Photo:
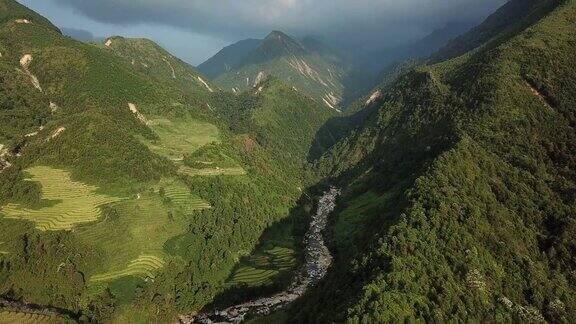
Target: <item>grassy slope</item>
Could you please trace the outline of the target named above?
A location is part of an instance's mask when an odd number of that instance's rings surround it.
[[[202,76],[196,69],[172,55],[158,45],[151,41],[146,39],[134,39],[119,37],[111,37],[106,40],[103,47],[119,56],[123,58],[137,70],[153,79],[165,84],[173,84],[182,90],[181,96],[185,96],[195,101],[200,105],[205,104],[207,95],[212,91],[216,91],[217,87],[210,83],[207,77]],[[206,86],[200,79],[207,83]]]
[[[436,321],[539,321],[568,322],[576,313],[574,286],[575,247],[570,238],[576,234],[574,194],[576,186],[575,161],[574,105],[576,72],[573,68],[576,6],[569,0],[538,23],[522,31],[484,49],[441,64],[424,67],[403,77],[392,86],[380,101],[381,109],[373,113],[364,127],[338,145],[327,160],[333,159],[331,170],[342,174],[341,180],[349,184],[333,229],[338,261],[327,281],[304,302],[292,312],[298,321],[318,321],[377,322],[413,320]],[[369,229],[362,232],[344,229],[352,224]],[[340,163],[349,163],[350,168],[342,168]]]

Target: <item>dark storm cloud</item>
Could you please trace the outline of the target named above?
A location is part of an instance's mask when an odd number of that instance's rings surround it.
[[[74,8],[84,15],[101,22],[124,25],[137,24],[156,24],[169,25],[231,40],[253,36],[260,36],[273,29],[279,29],[295,34],[314,33],[363,41],[372,40],[379,42],[395,39],[402,39],[412,35],[417,35],[451,21],[465,21],[478,20],[505,2],[505,0],[48,0]]]

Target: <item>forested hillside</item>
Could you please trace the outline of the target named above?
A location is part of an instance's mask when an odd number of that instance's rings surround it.
[[[489,37],[491,41],[479,49],[439,64],[425,65],[401,77],[376,99],[380,109],[374,109],[362,124],[320,160],[318,169],[346,189],[330,233],[336,260],[328,279],[291,310],[288,317],[297,322],[398,322],[409,321],[548,322],[569,323],[576,315],[575,268],[576,196],[574,109],[576,94],[576,42],[576,4],[572,1],[544,1],[530,1],[530,11],[517,11],[522,2],[512,1],[496,14],[511,18],[506,29]],[[456,48],[469,48],[467,39],[482,39],[485,29],[481,26],[468,34]],[[493,15],[483,26],[494,21]]]
[[[572,0],[511,0],[483,22],[426,59],[411,59],[392,64],[380,74],[377,86],[356,98],[343,114],[338,110],[349,89],[345,83],[352,78],[337,54],[314,37],[298,41],[275,31],[264,40],[251,40],[228,47],[197,70],[149,40],[112,36],[100,44],[85,44],[64,36],[50,21],[12,0],[0,0],[0,322],[165,323],[219,310],[273,295],[255,309],[287,307],[266,317],[246,320],[258,323],[533,322],[572,323],[576,314],[576,2]],[[323,199],[329,208],[314,200],[329,186],[336,186]],[[427,40],[437,47],[447,36],[440,32]]]
[[[273,79],[239,96],[222,92],[194,69],[149,40],[112,37],[100,45],[84,44],[64,36],[47,20],[11,0],[0,1],[0,299],[27,305],[38,305],[61,309],[67,319],[98,322],[117,321],[167,322],[180,312],[198,311],[222,291],[246,284],[245,279],[234,275],[240,261],[254,252],[282,251],[284,257],[271,260],[252,271],[263,278],[257,287],[275,286],[299,262],[294,233],[295,220],[307,215],[297,205],[306,176],[302,171],[306,155],[318,129],[335,112]],[[282,241],[262,238],[264,231],[280,221],[288,222],[282,232]],[[0,311],[0,322],[27,315],[9,307]],[[308,120],[304,128],[299,120]]]

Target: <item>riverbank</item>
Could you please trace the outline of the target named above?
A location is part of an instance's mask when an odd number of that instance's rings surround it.
[[[305,252],[305,262],[302,268],[298,272],[288,289],[272,296],[263,298],[232,306],[222,310],[216,310],[191,316],[185,315],[180,317],[179,322],[184,324],[193,323],[241,323],[247,316],[261,316],[270,314],[274,311],[285,307],[295,300],[302,296],[311,286],[313,286],[323,279],[332,263],[332,256],[324,241],[322,233],[328,222],[328,218],[330,214],[336,207],[336,200],[341,190],[334,188],[330,188],[319,200],[317,211],[312,217],[308,230],[304,238]]]

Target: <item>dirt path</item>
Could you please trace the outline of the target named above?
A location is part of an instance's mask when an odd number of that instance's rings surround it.
[[[322,232],[326,227],[329,215],[336,208],[336,198],[340,194],[340,190],[332,188],[326,191],[319,201],[318,209],[316,213],[313,217],[304,239],[305,246],[305,263],[302,269],[298,273],[288,289],[272,296],[251,301],[220,310],[203,313],[193,316],[180,316],[180,323],[239,323],[243,322],[246,316],[258,316],[267,315],[276,310],[283,308],[300,297],[312,286],[318,283],[326,274],[332,262],[332,256],[325,244]]]

